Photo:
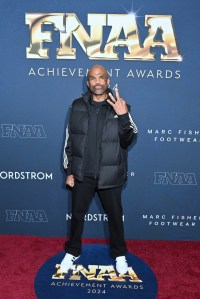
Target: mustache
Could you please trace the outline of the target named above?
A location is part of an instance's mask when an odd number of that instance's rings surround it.
[[[102,87],[102,85],[101,84],[97,84],[93,87]]]

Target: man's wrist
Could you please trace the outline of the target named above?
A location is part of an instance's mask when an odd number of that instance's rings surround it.
[[[129,117],[128,113],[130,112],[126,112],[126,113],[118,115],[118,118],[121,124],[125,124],[129,122]]]
[[[65,169],[65,171],[67,176],[72,175],[72,170],[70,166],[69,168]]]

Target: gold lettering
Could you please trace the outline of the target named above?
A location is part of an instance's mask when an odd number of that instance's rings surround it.
[[[88,14],[88,25],[91,27],[90,32],[90,37],[87,33],[85,29],[75,14],[66,14],[66,32],[61,33],[61,47],[58,51],[57,56],[58,59],[76,59],[76,49],[72,47],[72,32],[75,37],[79,43],[83,50],[87,55],[89,59],[100,59],[104,56],[100,51],[101,43],[102,45],[103,27],[106,23],[106,14]]]
[[[149,28],[148,36],[144,42],[144,49],[142,53],[143,60],[155,60],[154,57],[154,53],[153,55],[150,51],[150,47],[163,47],[165,51],[165,54],[161,54],[161,61],[181,61],[181,56],[179,55],[176,43],[174,29],[173,31],[172,16],[168,15],[146,15],[145,18],[145,26],[148,26]],[[159,30],[160,30],[162,36],[162,40],[158,41],[155,40],[155,38]]]
[[[103,265],[99,266],[100,271],[97,277],[100,280],[106,280],[102,277],[111,277],[107,279],[110,281],[125,281],[118,277],[113,266],[101,266]]]
[[[26,14],[25,17],[26,24],[29,25],[30,33],[30,47],[26,49],[26,56],[27,58],[48,59],[49,57],[49,50],[44,48],[43,47],[43,43],[46,42],[52,42],[52,32],[48,31],[42,31],[42,26],[45,24],[50,24],[54,26],[54,30],[57,30],[61,32],[65,30],[64,25],[64,18],[65,14],[61,13],[55,13],[57,14],[51,13],[47,14],[41,13],[34,13],[30,14]]]
[[[49,59],[49,48],[43,48],[43,42],[52,42],[52,32],[43,30],[43,26],[47,24],[54,25],[52,30],[59,31],[60,39],[60,47],[56,49],[57,54],[56,59],[76,59],[76,48],[73,48],[73,35],[83,50],[90,60],[119,60],[119,54],[115,48],[118,47],[126,47],[124,55],[124,60],[138,60],[155,61],[155,53],[152,52],[152,48],[162,47],[165,53],[161,54],[160,61],[181,61],[181,57],[178,51],[172,21],[172,16],[168,15],[145,15],[145,26],[149,28],[148,35],[145,40],[143,46],[141,46],[136,18],[134,14],[88,14],[88,26],[90,26],[90,36],[87,32],[75,13],[51,13],[47,14],[41,13],[33,13],[25,15],[26,24],[29,25],[30,33],[30,47],[26,48],[26,58]],[[111,30],[104,48],[102,50],[103,38],[103,26],[111,26]],[[156,37],[160,32],[160,40]]]
[[[60,265],[58,264],[56,264],[56,268],[57,268],[56,274],[52,275],[52,279],[65,279],[65,277],[66,273],[62,273],[60,269]]]
[[[123,277],[127,277],[131,278],[128,280],[131,282],[141,282],[143,281],[139,279],[137,275],[132,268],[133,267],[128,267],[128,274],[123,274],[125,275],[121,274],[118,276]]]
[[[130,279],[128,281],[137,283],[142,281],[137,275],[132,268],[133,267],[128,267],[128,274],[120,274],[118,277],[113,266],[95,265],[89,265],[88,267],[89,271],[81,265],[73,265],[71,269],[72,270],[72,274],[70,275],[69,280],[81,280],[81,276],[80,273],[88,279],[86,280],[105,281],[105,277],[108,277],[108,281],[124,282],[126,281],[126,277]],[[62,273],[60,270],[60,265],[58,264],[56,265],[57,271],[52,277],[52,279],[65,279],[65,275],[69,273]],[[98,274],[96,273],[99,268],[100,272]]]
[[[112,28],[105,47],[104,51],[106,55],[105,54],[105,59],[108,59],[119,60],[119,54],[115,52],[115,47],[121,46],[122,47],[126,46],[129,52],[129,54],[124,54],[125,61],[126,60],[135,60],[140,59],[140,55],[138,58],[136,53],[140,53],[141,49],[139,41],[139,35],[137,26],[135,16],[134,14],[123,15],[117,14],[109,14],[108,17],[108,24],[106,25],[112,26]],[[121,35],[122,29],[124,34],[125,39],[119,39],[120,33]]]
[[[89,271],[81,265],[73,265],[71,269],[73,270],[73,274],[71,275],[69,279],[72,280],[78,280],[76,279],[80,280],[81,278],[82,277],[78,274],[81,273],[88,279],[86,280],[98,280],[98,278],[96,278],[96,270],[98,269],[98,265],[89,265],[88,267]]]

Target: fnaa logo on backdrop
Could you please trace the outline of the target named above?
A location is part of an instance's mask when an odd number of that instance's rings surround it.
[[[167,184],[174,185],[197,185],[197,181],[196,178],[195,173],[191,173],[175,172],[155,172],[154,175],[154,184],[159,185],[169,185]]]
[[[36,138],[34,139],[41,138],[47,138],[43,125],[38,125],[20,124],[19,125],[13,124],[1,124],[1,137],[14,138]]]
[[[38,299],[42,299],[46,298],[50,299],[65,298],[71,298],[75,299],[82,298],[86,299],[91,298],[113,298],[117,299],[121,298],[140,299],[156,299],[157,291],[157,280],[151,268],[146,263],[130,253],[127,254],[127,259],[129,266],[128,270],[126,274],[119,274],[115,268],[115,261],[109,255],[109,249],[107,245],[97,244],[92,244],[88,245],[84,245],[81,256],[67,273],[61,273],[60,268],[60,263],[64,255],[64,251],[54,256],[45,263],[39,270],[35,279],[35,291]]]
[[[176,40],[172,17],[171,15],[145,15],[144,27],[148,27],[148,32],[142,46],[140,40],[139,27],[136,20],[137,16],[134,12],[127,14],[101,14],[91,13],[87,15],[87,25],[90,26],[90,36],[75,13],[26,13],[25,18],[26,25],[29,25],[30,39],[30,46],[26,48],[26,57],[30,59],[49,59],[49,49],[44,47],[43,43],[52,43],[52,31],[59,32],[60,46],[56,51],[56,59],[68,59],[72,60],[77,58],[76,52],[77,48],[73,48],[73,38],[74,36],[89,60],[119,60],[119,54],[116,50],[116,47],[124,47],[128,50],[123,55],[124,60],[132,60],[155,61],[155,53],[151,50],[154,48],[160,48],[164,49],[164,54],[160,54],[160,61],[182,61],[182,57],[179,53]],[[106,26],[110,30],[107,40],[103,33]],[[48,25],[52,25],[54,29],[49,29]]]
[[[48,219],[45,211],[43,210],[6,210],[6,221],[9,222],[30,222],[28,223],[48,222]]]

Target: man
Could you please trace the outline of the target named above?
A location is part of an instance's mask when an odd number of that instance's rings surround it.
[[[100,65],[95,65],[88,71],[87,80],[88,92],[80,98],[75,100],[72,104],[70,118],[66,136],[64,155],[64,165],[67,175],[66,184],[72,188],[72,213],[70,237],[69,241],[65,243],[65,248],[66,254],[61,263],[60,268],[62,272],[67,272],[72,266],[74,261],[78,259],[81,253],[81,239],[84,223],[84,218],[95,191],[97,190],[103,207],[108,216],[108,221],[110,237],[110,247],[111,255],[116,261],[116,269],[121,274],[127,273],[128,267],[125,255],[127,251],[124,236],[123,220],[122,218],[123,214],[121,202],[121,196],[122,186],[127,177],[127,148],[132,142],[134,137],[137,132],[137,128],[130,115],[129,109],[125,102],[120,96],[117,87],[115,90],[116,99],[108,87],[110,82],[106,69]]]

